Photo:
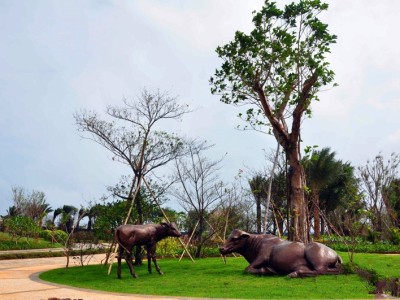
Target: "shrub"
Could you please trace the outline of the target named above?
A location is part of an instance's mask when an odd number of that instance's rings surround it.
[[[39,227],[37,225],[31,218],[23,216],[18,216],[9,218],[5,221],[5,225],[8,231],[8,232],[16,242],[17,243],[20,238],[25,237],[27,237],[26,238],[28,242],[28,237],[31,237],[36,236],[39,231]]]
[[[180,256],[183,250],[183,248],[178,239],[174,238],[166,238],[157,243],[157,256],[162,257],[168,257],[175,258]]]
[[[79,231],[74,233],[72,238],[74,243],[89,244],[98,244],[99,240],[92,231]]]
[[[352,241],[350,237],[341,237],[334,235],[330,236],[323,236],[320,241],[333,249],[337,251],[342,251],[346,252],[353,249],[357,253],[399,253],[400,251],[399,246],[389,241],[379,241],[373,242],[365,239],[361,237],[357,237]]]
[[[400,243],[400,230],[396,228],[393,228],[389,230],[389,238],[390,242],[394,245],[399,245]]]
[[[42,230],[41,232],[40,230],[39,236],[45,240],[53,243],[57,243],[64,244],[68,236],[68,234],[62,230]]]

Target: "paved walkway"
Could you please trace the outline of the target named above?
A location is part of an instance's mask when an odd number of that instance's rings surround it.
[[[3,300],[61,300],[65,299],[100,300],[110,300],[117,299],[121,300],[128,299],[180,299],[178,298],[139,295],[132,295],[102,292],[84,289],[74,288],[56,284],[50,283],[43,281],[38,278],[39,273],[52,269],[64,267],[66,262],[66,257],[55,257],[50,258],[21,259],[11,260],[0,260],[0,299]],[[104,254],[94,256],[90,263],[97,264],[104,258]]]

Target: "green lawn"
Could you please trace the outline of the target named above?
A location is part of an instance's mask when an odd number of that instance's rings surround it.
[[[392,278],[400,278],[400,255],[382,254],[360,253],[354,253],[354,262],[361,267],[369,270],[374,269],[381,277]],[[347,253],[341,253],[342,258],[346,261],[349,261],[346,257]]]
[[[127,265],[123,265],[121,281],[117,279],[115,264],[111,276],[107,276],[107,267],[98,265],[48,271],[39,276],[44,280],[79,287],[115,292],[158,295],[218,298],[250,298],[254,299],[269,298],[306,298],[310,299],[357,298],[374,298],[368,292],[374,289],[357,275],[334,275],[300,279],[296,278],[292,279],[285,276],[271,276],[261,277],[242,273],[248,263],[242,258],[228,258],[226,266],[220,258],[210,258],[198,260],[193,264],[189,259],[180,262],[176,259],[166,259],[160,260],[160,266],[166,275],[161,276],[156,273],[148,274],[146,264],[136,268],[139,279],[131,278]]]

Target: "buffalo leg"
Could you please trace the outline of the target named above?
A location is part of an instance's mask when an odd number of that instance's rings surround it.
[[[271,268],[267,267],[261,267],[257,268],[252,265],[249,265],[245,270],[245,272],[256,275],[275,275],[277,274],[275,270]]]
[[[250,264],[245,270],[245,272],[252,274],[259,275],[274,275],[278,273],[272,268],[267,266],[266,260],[263,258],[258,258]]]
[[[126,255],[125,259],[127,263],[130,270],[130,272],[132,276],[132,277],[137,278],[137,275],[135,273],[132,261],[132,252],[130,251],[126,251]]]
[[[118,262],[117,271],[117,275],[118,279],[121,279],[121,263],[122,257],[124,250],[120,245],[118,253],[118,257],[117,262]]]
[[[163,275],[163,273],[159,267],[156,260],[156,246],[155,244],[153,245],[148,246],[148,257],[150,257],[153,262],[155,267],[157,271],[160,275]],[[150,258],[149,260],[149,265],[150,263]]]
[[[317,273],[320,275],[337,275],[341,273],[342,271],[343,270],[339,267],[334,267],[336,268],[316,268]]]
[[[147,246],[147,253],[148,267],[148,271],[151,275],[152,271],[152,268],[151,263],[152,259],[151,254],[151,247],[149,246]]]
[[[292,278],[299,277],[308,277],[320,275],[318,274],[320,273],[315,270],[312,270],[306,266],[301,266],[295,271],[287,275]]]

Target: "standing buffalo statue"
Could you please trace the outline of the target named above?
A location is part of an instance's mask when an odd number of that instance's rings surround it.
[[[250,234],[241,230],[235,229],[226,242],[220,249],[220,254],[225,255],[234,252],[241,254],[251,264],[244,270],[249,273],[263,275],[280,274],[292,277],[313,276],[325,274],[339,274],[341,270],[341,266],[342,260],[334,250],[322,244],[316,242],[312,242],[305,245],[304,243],[286,241],[281,239],[276,236],[267,234],[262,235]]]
[[[121,261],[124,250],[126,253],[125,259],[129,267],[131,275],[137,279],[132,262],[132,250],[133,246],[141,245],[145,245],[147,249],[148,267],[149,274],[152,272],[151,261],[152,260],[158,273],[161,275],[163,274],[158,265],[156,259],[156,243],[161,240],[167,237],[180,237],[181,234],[175,223],[163,223],[159,224],[133,225],[128,224],[117,227],[115,231],[115,239],[119,245],[118,264],[117,275],[120,280],[121,276]]]

